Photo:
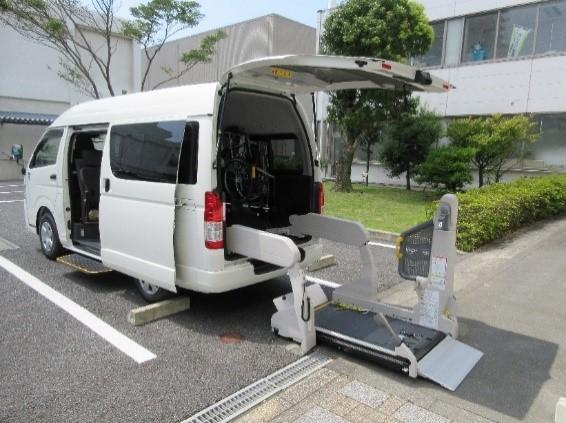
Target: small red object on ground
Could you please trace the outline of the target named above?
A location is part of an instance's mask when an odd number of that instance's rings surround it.
[[[225,344],[235,344],[239,343],[244,340],[243,339],[242,335],[240,333],[236,332],[227,332],[227,333],[220,335],[220,337],[221,341]]]

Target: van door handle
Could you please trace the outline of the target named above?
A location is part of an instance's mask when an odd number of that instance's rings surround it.
[[[109,178],[105,178],[103,179],[104,183],[104,190],[105,192],[109,192],[110,188],[110,182]]]
[[[56,180],[56,174],[52,174],[51,176],[50,174],[50,179],[52,180]]]

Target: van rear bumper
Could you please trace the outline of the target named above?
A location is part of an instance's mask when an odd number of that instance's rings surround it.
[[[181,288],[204,293],[222,293],[258,283],[287,274],[287,269],[280,269],[270,272],[259,274],[254,274],[254,267],[247,260],[228,265],[221,271],[208,271],[192,267],[178,265],[176,285]],[[318,242],[313,242],[305,245],[301,245],[305,252],[305,257],[301,264],[303,268],[317,261],[322,256],[322,245]]]

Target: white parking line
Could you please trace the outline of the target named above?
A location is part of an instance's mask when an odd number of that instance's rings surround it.
[[[368,241],[368,245],[373,246],[377,246],[387,248],[394,249],[397,247],[394,245],[377,242],[370,241],[369,243]]]
[[[25,191],[21,190],[18,190],[14,191],[1,191],[0,194],[7,194],[18,193],[22,193]]]
[[[0,200],[0,203],[8,203],[21,202],[25,201],[23,199],[19,199],[17,200]]]
[[[341,286],[341,284],[334,282],[310,276],[305,276],[305,280],[307,281],[332,288],[337,288]]]
[[[2,267],[25,284],[65,311],[108,342],[129,356],[138,363],[142,363],[156,358],[156,355],[138,344],[118,331],[84,308],[66,297],[10,261],[0,255],[0,267]]]
[[[22,187],[25,185],[21,184],[19,185],[0,185],[0,188],[13,187]]]

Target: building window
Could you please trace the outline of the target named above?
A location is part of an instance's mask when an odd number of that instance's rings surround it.
[[[181,121],[147,123],[112,126],[110,134],[110,164],[113,175],[119,178],[155,182],[176,183],[180,149],[184,134],[185,122]]]
[[[494,49],[497,20],[497,13],[487,14],[466,18],[464,33],[464,39],[462,55],[462,62],[477,62],[492,59],[494,55]]]
[[[464,24],[464,20],[460,18],[447,21],[446,34],[445,53],[445,57],[444,61],[445,65],[455,65],[459,64],[461,52],[462,40]]]
[[[537,38],[535,53],[539,54],[563,52],[566,51],[566,1],[545,4],[540,6],[539,19]]]
[[[434,39],[430,49],[425,55],[415,58],[414,64],[420,66],[440,66],[442,63],[442,56],[444,44],[445,21],[440,22],[430,23],[434,31]]]
[[[535,116],[539,119],[540,131],[540,139],[528,147],[531,153],[527,158],[539,161],[543,161],[545,166],[559,166],[566,167],[566,144],[564,141],[566,137],[566,114],[560,114],[556,115],[541,115]]]
[[[535,30],[537,10],[537,6],[526,6],[528,7],[513,8],[501,12],[499,22],[499,27],[496,58],[513,58],[531,55],[533,51],[533,43]]]

